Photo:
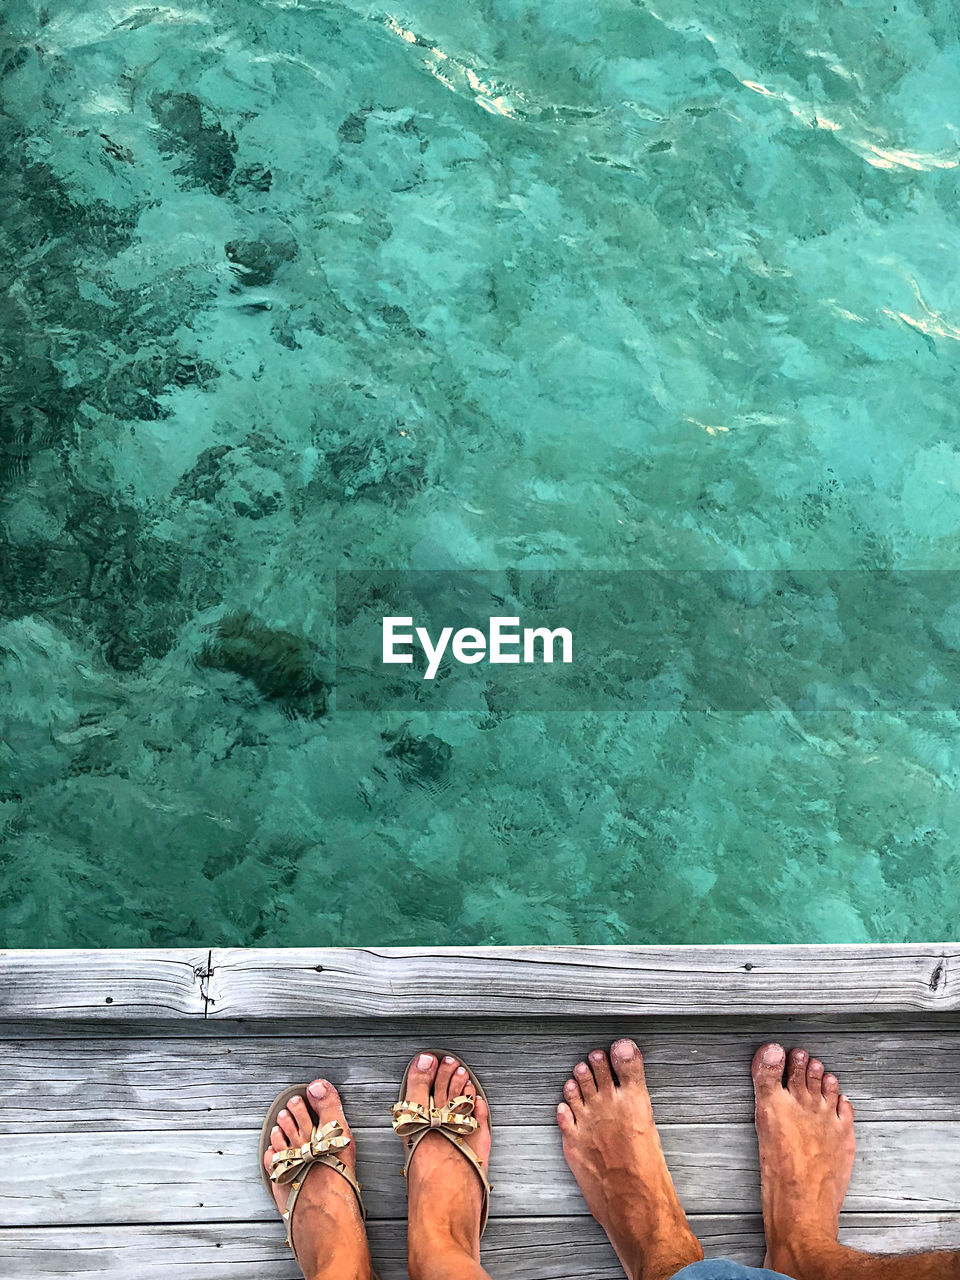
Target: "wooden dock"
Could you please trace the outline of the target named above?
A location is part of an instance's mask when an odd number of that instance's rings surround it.
[[[549,948],[11,952],[0,954],[0,1119],[5,1157],[0,1163],[0,1274],[7,1280],[99,1280],[291,1280],[299,1275],[256,1171],[258,1131],[267,1105],[283,1086],[324,1074],[340,1086],[357,1139],[375,1259],[384,1280],[405,1276],[404,1193],[398,1146],[386,1116],[405,1062],[423,1044],[447,1046],[463,1054],[485,1082],[495,1121],[492,1179],[496,1187],[483,1256],[492,1276],[506,1280],[623,1280],[613,1253],[586,1212],[563,1162],[553,1116],[562,1084],[578,1057],[625,1034],[640,1042],[670,1168],[706,1253],[758,1264],[763,1253],[749,1064],[754,1048],[766,1038],[808,1047],[837,1072],[857,1111],[858,1155],[844,1222],[844,1239],[866,1249],[960,1246],[960,948],[911,946],[807,948]]]

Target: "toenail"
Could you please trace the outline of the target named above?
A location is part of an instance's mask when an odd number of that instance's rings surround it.
[[[602,1051],[592,1051],[589,1056],[591,1061],[596,1062],[600,1062],[604,1056]]]
[[[428,1069],[434,1065],[434,1060],[431,1054],[423,1053],[419,1055],[417,1062],[417,1066],[419,1070],[424,1071]]]
[[[631,1040],[619,1040],[613,1047],[616,1056],[622,1059],[629,1059],[635,1056],[636,1050],[635,1046]]]
[[[455,1063],[456,1059],[451,1056],[445,1056],[443,1060],[446,1065],[451,1065]]]
[[[299,1096],[293,1096],[290,1100],[290,1104],[300,1104],[302,1100]]]
[[[465,1076],[466,1072],[464,1068],[460,1066],[454,1075],[459,1076]]]
[[[768,1045],[764,1050],[762,1056],[763,1062],[771,1066],[775,1066],[782,1062],[783,1056],[783,1050],[781,1046],[777,1045]]]
[[[575,1070],[576,1074],[583,1076],[587,1074],[588,1069],[586,1065],[581,1063],[576,1065]]]
[[[310,1091],[314,1097],[321,1099],[325,1096],[327,1091],[326,1086],[323,1082],[317,1081],[310,1086]]]

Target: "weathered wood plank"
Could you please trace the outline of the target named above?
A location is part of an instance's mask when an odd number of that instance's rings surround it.
[[[0,1019],[34,1018],[165,1019],[181,1016],[226,1018],[462,1016],[662,1015],[939,1010],[960,1010],[960,983],[953,979],[959,955],[948,947],[919,945],[904,947],[572,947],[432,949],[217,950],[213,955],[213,974],[206,976],[206,951],[0,952]]]
[[[181,1226],[0,1230],[0,1273],[8,1280],[55,1280],[82,1275],[85,1280],[258,1280],[303,1280],[274,1222]],[[484,1239],[483,1259],[493,1275],[500,1280],[621,1280],[624,1274],[597,1225],[589,1218],[493,1219]],[[942,1214],[844,1215],[841,1238],[852,1247],[883,1252],[960,1247],[960,1213]],[[763,1255],[762,1224],[756,1216],[693,1216],[692,1224],[709,1257],[727,1257],[757,1266]],[[372,1223],[370,1230],[371,1246],[382,1280],[406,1280],[403,1223]]]
[[[605,1046],[627,1029],[642,1045],[659,1122],[749,1122],[754,1104],[748,1064],[759,1041],[759,1033],[729,1032],[715,1021],[695,1037],[679,1031],[647,1033],[643,1022],[630,1019],[600,1027],[571,1023],[561,1032],[551,1023],[519,1027],[514,1021],[495,1034],[448,1025],[441,1038],[421,1040],[407,1034],[331,1039],[319,1036],[120,1039],[0,1041],[5,1089],[0,1094],[0,1132],[32,1133],[37,1127],[108,1132],[145,1128],[200,1130],[259,1126],[268,1103],[282,1087],[321,1075],[340,1086],[352,1122],[358,1126],[379,1126],[407,1060],[425,1044],[455,1047],[481,1076],[495,1110],[498,1127],[539,1123],[552,1126],[562,1083],[577,1060],[598,1045]],[[867,1030],[856,1035],[771,1021],[765,1029],[771,1038],[802,1044],[825,1059],[853,1100],[858,1120],[951,1121],[960,1117],[960,1037],[931,1031]]]
[[[960,956],[940,945],[897,947],[582,947],[269,950],[214,950],[209,990],[209,1016],[216,1018],[440,1016],[542,1016],[658,1014],[842,1012],[960,1008]]]
[[[0,1226],[63,1226],[88,1223],[251,1221],[269,1219],[273,1211],[257,1176],[256,1132],[232,1129],[207,1133],[177,1131],[125,1133],[121,1142],[93,1134],[16,1136],[2,1139],[9,1158],[0,1175]],[[916,1211],[950,1211],[960,1204],[960,1122],[920,1124],[879,1123],[861,1126],[856,1165],[847,1204],[853,1212],[897,1212],[906,1204]],[[661,1125],[662,1142],[681,1198],[690,1213],[754,1213],[759,1207],[756,1141],[751,1125]],[[496,1188],[492,1211],[498,1216],[582,1215],[586,1210],[563,1160],[555,1128],[519,1126],[497,1131],[490,1171]],[[398,1218],[406,1212],[397,1141],[387,1128],[357,1130],[360,1170],[373,1218]]]
[[[81,1018],[87,1020],[203,1018],[207,1007],[202,990],[210,951],[149,951],[137,950],[55,951],[0,951],[0,1019]]]

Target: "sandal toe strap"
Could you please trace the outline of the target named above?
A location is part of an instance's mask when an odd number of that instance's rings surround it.
[[[283,1184],[290,1182],[306,1167],[317,1162],[323,1157],[345,1148],[350,1144],[351,1140],[345,1133],[339,1121],[334,1120],[320,1128],[314,1128],[311,1140],[299,1147],[283,1149],[275,1154],[270,1169],[270,1177],[273,1182]]]
[[[428,1108],[406,1099],[396,1102],[390,1109],[394,1131],[402,1138],[412,1138],[431,1130],[444,1130],[449,1134],[465,1136],[477,1131],[478,1123],[473,1114],[474,1102],[473,1098],[463,1095],[450,1100],[442,1107],[438,1108],[431,1104]]]

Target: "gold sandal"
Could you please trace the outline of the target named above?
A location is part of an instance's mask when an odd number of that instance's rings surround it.
[[[311,1140],[303,1146],[285,1149],[275,1154],[268,1174],[264,1160],[265,1154],[270,1146],[270,1135],[279,1114],[294,1096],[302,1097],[310,1113],[314,1113],[308,1098],[307,1085],[289,1087],[280,1093],[271,1105],[261,1131],[259,1150],[259,1164],[262,1180],[275,1205],[271,1184],[291,1184],[291,1192],[282,1215],[286,1231],[286,1243],[292,1251],[292,1221],[295,1204],[310,1168],[317,1163],[334,1169],[346,1180],[354,1191],[363,1220],[367,1218],[361,1194],[361,1185],[347,1165],[339,1157],[337,1152],[348,1146],[352,1139],[345,1134],[339,1120],[334,1120],[321,1127],[314,1125]]]
[[[420,1142],[429,1132],[437,1132],[452,1143],[460,1153],[468,1159],[480,1177],[483,1190],[480,1234],[485,1230],[489,1212],[489,1200],[493,1187],[487,1180],[483,1160],[465,1143],[464,1138],[478,1129],[478,1122],[474,1115],[474,1099],[463,1094],[447,1102],[445,1106],[436,1108],[432,1094],[427,1108],[406,1098],[409,1074],[414,1062],[410,1060],[401,1082],[398,1100],[390,1109],[394,1131],[406,1144],[407,1152],[402,1174],[406,1179],[412,1158]],[[486,1096],[478,1079],[470,1068],[461,1058],[457,1057],[458,1064],[466,1070],[478,1096],[487,1102]],[[433,1055],[439,1064],[445,1056],[456,1056],[439,1050],[422,1050]]]

